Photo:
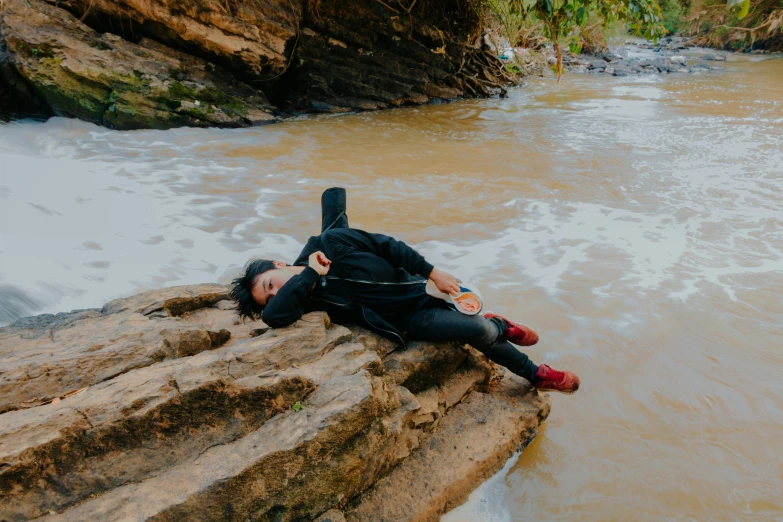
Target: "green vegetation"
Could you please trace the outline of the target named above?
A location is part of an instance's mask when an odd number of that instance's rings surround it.
[[[52,46],[46,43],[41,43],[34,47],[30,46],[24,42],[20,42],[18,49],[23,52],[25,56],[29,57],[40,58],[53,58],[55,54]]]
[[[766,48],[783,49],[783,0],[730,0],[726,3],[716,0],[692,0],[690,7],[689,25],[686,31],[690,34],[699,36],[696,42],[700,45],[741,49],[754,47],[760,41]]]
[[[300,411],[304,409],[304,407],[301,403],[301,402],[298,401],[292,405],[291,408],[293,411],[298,413]]]
[[[512,44],[534,39],[535,32],[552,42],[556,57],[555,71],[559,81],[562,74],[562,58],[564,45],[573,53],[580,53],[586,46],[593,48],[600,44],[601,36],[595,32],[597,28],[607,29],[619,22],[625,25],[633,34],[654,40],[665,34],[664,19],[661,8],[656,0],[489,0],[489,6],[498,21],[500,28]]]
[[[245,105],[240,99],[213,88],[209,87],[204,87],[200,89],[191,88],[180,82],[173,82],[169,87],[168,92],[171,97],[176,100],[169,100],[179,103],[179,100],[184,100],[204,102],[205,104],[217,106],[227,114],[234,115],[241,113]],[[206,112],[209,112],[209,107]]]
[[[700,36],[694,43],[709,47],[743,49],[760,44],[771,49],[783,49],[783,0],[486,0],[491,17],[489,24],[502,42],[514,47],[538,49],[548,42],[554,47],[556,62],[553,68],[559,79],[562,73],[562,56],[565,48],[573,53],[606,51],[610,40],[625,37],[628,33],[654,40],[666,34]],[[518,75],[522,68],[531,64],[506,64],[506,71]]]
[[[681,32],[686,26],[684,19],[685,11],[679,0],[659,0],[659,4],[662,12],[663,24],[667,34],[676,34]]]

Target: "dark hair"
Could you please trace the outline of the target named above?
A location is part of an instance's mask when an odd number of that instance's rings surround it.
[[[229,294],[231,298],[235,303],[240,319],[260,319],[264,307],[256,302],[253,298],[252,293],[252,288],[257,277],[267,271],[277,268],[272,261],[268,260],[256,259],[258,260],[251,260],[244,268],[245,271],[243,276],[236,278],[232,281],[233,287]]]

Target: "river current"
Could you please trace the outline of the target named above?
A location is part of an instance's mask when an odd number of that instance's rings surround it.
[[[475,100],[373,113],[296,118],[277,125],[253,129],[114,132],[74,120],[0,124],[0,325],[26,315],[102,306],[107,300],[155,287],[216,281],[227,284],[251,256],[291,260],[320,224],[319,194],[330,185],[347,187],[351,226],[391,234],[415,246],[430,262],[470,282],[482,293],[489,309],[523,321],[538,330],[542,341],[527,351],[535,360],[578,372],[583,386],[574,397],[555,396],[551,415],[532,444],[443,521],[600,520],[783,520],[783,115],[783,60],[731,55],[724,72],[620,78],[567,74],[559,88],[549,79],[533,79],[501,99]]]

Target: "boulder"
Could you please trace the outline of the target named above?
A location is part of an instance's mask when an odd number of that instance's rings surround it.
[[[268,329],[260,321],[238,323],[221,285],[198,285],[152,291],[108,303],[104,308],[26,318],[0,330],[0,371],[7,383],[0,391],[5,410],[0,417],[0,520],[15,522],[45,516],[51,521],[166,520],[348,520],[392,519],[431,520],[460,501],[487,476],[500,468],[512,453],[530,441],[549,412],[549,398],[530,389],[525,381],[508,377],[473,348],[452,343],[411,343],[406,350],[361,328],[334,325],[324,313],[311,313],[285,329]],[[377,505],[390,489],[409,504],[397,515]],[[21,372],[22,362],[37,359],[46,369],[36,373],[31,363]],[[22,401],[18,387],[36,400]],[[25,388],[25,372],[36,384]]]
[[[32,91],[54,114],[78,118],[116,129],[165,128],[180,126],[207,126],[238,127],[274,121],[273,108],[262,93],[234,80],[232,76],[201,59],[167,48],[145,38],[135,43],[108,32],[102,33],[93,30],[67,11],[38,0],[6,0],[0,15],[0,37],[7,49],[0,61],[24,81],[15,83],[15,92]]]

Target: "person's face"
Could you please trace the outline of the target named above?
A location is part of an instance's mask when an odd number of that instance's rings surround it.
[[[256,277],[252,289],[252,296],[255,302],[265,307],[271,299],[288,280],[295,275],[293,271],[289,270],[283,262],[278,261],[274,261],[276,268],[265,272]]]

